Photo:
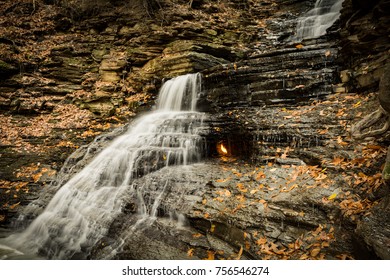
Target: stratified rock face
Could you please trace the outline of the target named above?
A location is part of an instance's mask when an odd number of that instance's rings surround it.
[[[378,229],[379,238],[368,229],[388,222],[377,212],[387,207],[374,201],[388,191],[380,182],[379,167],[384,162],[385,152],[382,146],[353,143],[349,135],[350,123],[365,112],[362,103],[376,104],[372,97],[362,97],[346,92],[346,87],[363,90],[376,89],[388,53],[388,1],[378,1],[366,7],[365,1],[345,0],[342,13],[342,48],[340,53],[337,21],[325,36],[296,43],[290,41],[296,29],[296,19],[314,6],[315,1],[284,1],[194,0],[190,9],[187,1],[163,1],[158,1],[162,8],[152,5],[145,12],[135,0],[136,13],[119,4],[108,11],[102,5],[98,17],[92,17],[84,6],[82,23],[72,23],[69,15],[57,6],[37,6],[39,12],[48,11],[47,19],[57,18],[41,36],[28,34],[29,42],[24,44],[20,37],[0,41],[9,58],[0,57],[0,71],[5,74],[0,81],[0,110],[11,114],[2,123],[15,127],[14,114],[47,114],[51,135],[55,142],[37,133],[23,135],[25,141],[40,147],[63,145],[55,151],[62,156],[60,163],[77,145],[86,143],[79,135],[96,135],[83,120],[95,118],[122,122],[128,118],[128,112],[152,103],[162,79],[200,70],[204,78],[203,89],[198,102],[198,108],[209,115],[204,123],[210,126],[201,133],[208,141],[208,162],[177,171],[166,168],[136,180],[149,199],[154,200],[158,194],[153,187],[166,179],[168,193],[157,210],[156,220],[135,231],[128,231],[138,220],[136,198],[128,196],[120,216],[111,224],[109,233],[88,257],[95,258],[249,258],[388,258],[388,248],[379,248],[377,240],[386,241],[389,234]],[[16,150],[11,139],[7,139],[3,172],[9,181],[17,181],[17,158],[23,156],[31,162],[51,162],[47,153],[41,152],[35,157],[25,151]],[[64,166],[68,171],[66,178],[79,169],[94,151],[105,145],[102,137],[89,148],[84,147],[67,161],[77,167]],[[89,113],[73,119],[72,110],[65,115],[73,124],[82,122],[82,126],[63,125],[57,116],[63,116],[57,109],[63,103]],[[30,185],[39,186],[58,166],[39,166],[33,172]],[[1,14],[6,16],[31,15],[33,11],[20,9],[10,2]],[[29,59],[21,61],[19,54],[31,51],[31,45],[38,52]],[[223,143],[228,151],[226,157],[220,157],[218,146]],[[353,66],[339,74],[340,60]],[[122,250],[112,254],[118,240],[124,240]],[[361,217],[371,209],[375,215],[373,219]],[[47,196],[39,207],[49,202]],[[360,6],[367,10],[357,13]],[[355,242],[358,236],[365,242]],[[374,23],[375,31],[368,31]],[[21,24],[18,29],[27,31]]]
[[[344,63],[344,69],[350,68],[349,75],[351,78],[349,81],[349,86],[351,90],[365,91],[376,90],[378,86],[380,78],[383,74],[384,68],[389,58],[388,52],[390,44],[389,34],[390,16],[390,2],[387,0],[362,1],[344,0],[342,14],[340,19],[341,27],[341,58]]]

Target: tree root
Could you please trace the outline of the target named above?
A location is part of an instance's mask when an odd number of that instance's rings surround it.
[[[390,125],[390,120],[389,115],[380,105],[380,108],[372,113],[368,115],[358,122],[351,127],[351,134],[353,138],[358,139],[363,139],[367,137],[377,137],[385,133],[389,129]],[[381,121],[385,121],[385,124],[381,128],[373,130],[369,128]],[[369,129],[368,131],[364,132],[365,129]]]

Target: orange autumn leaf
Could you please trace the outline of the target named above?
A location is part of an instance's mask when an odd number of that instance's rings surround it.
[[[187,256],[192,257],[194,253],[194,248],[190,248],[187,252]]]
[[[315,257],[319,254],[320,250],[320,248],[315,248],[311,250],[310,255],[311,257]]]
[[[232,177],[227,177],[229,178],[221,179],[216,180],[216,182],[221,183],[229,181],[231,178]]]
[[[251,246],[249,242],[247,241],[245,241],[245,248],[246,250],[250,250]]]
[[[198,238],[203,236],[204,235],[200,233],[196,233],[192,235],[194,239],[195,238]]]
[[[266,178],[266,176],[263,171],[259,171],[261,172],[258,172],[256,176],[256,180],[259,180],[263,178]]]
[[[18,206],[20,203],[19,201],[18,203],[16,203],[14,204],[9,207],[11,210]]]
[[[255,242],[255,243],[260,246],[261,245],[266,244],[267,243],[267,239],[264,237],[262,237]]]
[[[236,258],[236,260],[240,260],[243,252],[243,247],[241,246],[238,254]]]
[[[332,161],[332,164],[336,166],[340,165],[343,161],[344,163],[344,158],[339,157],[335,157]]]
[[[207,260],[214,260],[215,258],[215,252],[213,251],[208,250],[207,253]]]

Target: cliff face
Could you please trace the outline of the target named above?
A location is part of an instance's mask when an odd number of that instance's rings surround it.
[[[162,79],[197,71],[239,60],[255,50],[269,49],[273,45],[268,37],[273,37],[274,30],[281,34],[292,32],[292,25],[282,31],[279,22],[295,18],[297,14],[308,8],[306,1],[246,1],[193,1],[190,8],[188,1],[128,1],[124,3],[113,1],[25,1],[5,1],[1,6],[2,24],[0,32],[0,77],[1,143],[2,150],[1,172],[2,184],[13,188],[5,196],[8,203],[3,203],[3,208],[7,211],[19,202],[20,196],[26,196],[28,200],[35,197],[32,190],[49,181],[74,149],[89,142],[101,132],[127,122],[136,112],[149,109],[155,98]],[[23,193],[15,193],[13,189],[23,184]],[[277,19],[270,27],[267,23],[269,17]]]
[[[389,1],[379,0],[372,1],[344,0],[342,14],[340,20],[341,30],[340,32],[341,40],[340,44],[341,48],[342,69],[343,68],[342,74],[350,90],[361,92],[377,91],[380,79],[389,60],[389,45],[390,43],[388,27],[390,23],[389,10],[390,5]]]
[[[62,1],[60,5],[51,1],[18,1],[6,1],[0,12],[5,20],[0,32],[0,63],[1,185],[1,223],[8,223],[20,206],[34,199],[39,189],[51,182],[69,154],[98,134],[127,122],[138,112],[150,109],[163,79],[191,72],[202,72],[204,85],[198,108],[208,113],[210,129],[205,135],[209,144],[209,158],[206,167],[194,168],[192,180],[202,184],[185,186],[197,194],[176,206],[174,197],[167,197],[161,209],[173,207],[183,211],[191,226],[189,231],[182,233],[180,240],[172,241],[172,232],[163,215],[158,222],[159,232],[149,229],[125,243],[125,250],[113,258],[185,258],[190,248],[199,259],[211,254],[227,259],[243,247],[245,258],[389,258],[389,248],[382,248],[372,241],[386,239],[388,234],[381,230],[369,232],[370,225],[389,224],[385,214],[377,214],[388,206],[377,203],[389,192],[378,176],[385,157],[386,138],[373,142],[356,143],[350,138],[349,131],[351,124],[378,105],[373,94],[359,95],[354,93],[375,92],[388,57],[388,1],[359,1],[345,0],[340,21],[320,38],[297,42],[292,41],[297,18],[312,7],[315,1],[271,1],[205,0],[171,1],[73,1]],[[133,221],[132,211],[126,212],[113,223],[111,233],[102,243],[109,244],[126,232],[121,220]],[[223,142],[229,149],[229,158],[219,158],[216,146]],[[178,174],[169,187],[174,194],[185,184]],[[85,148],[70,157],[69,164],[75,164],[82,158]],[[97,246],[91,256],[100,259],[108,249]],[[149,245],[142,249],[132,247],[135,239]],[[190,201],[198,201],[191,209],[184,207]],[[165,175],[157,172],[151,180]],[[368,219],[370,208],[376,215]]]

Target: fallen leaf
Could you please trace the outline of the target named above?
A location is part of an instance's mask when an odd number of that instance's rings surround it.
[[[187,256],[192,257],[194,253],[194,248],[190,248],[187,252]]]
[[[308,255],[307,254],[303,254],[299,259],[301,260],[305,260],[308,259]]]
[[[344,160],[345,159],[340,157],[336,157],[332,160],[332,164],[336,166],[340,165]]]
[[[238,254],[236,258],[236,260],[240,260],[243,252],[243,247],[241,246]]]
[[[207,260],[214,260],[215,258],[215,252],[213,251],[208,250],[207,252],[208,258],[207,256]]]
[[[258,174],[256,176],[256,180],[260,180],[261,179],[266,178],[266,176],[263,171],[262,171],[258,172]]]
[[[254,194],[260,190],[255,189],[253,190],[252,191],[251,189],[250,194]]]
[[[260,246],[261,245],[263,245],[267,243],[267,239],[264,237],[262,237],[255,242],[255,243]]]
[[[331,194],[328,198],[328,200],[333,200],[337,197],[337,193],[335,193]]]
[[[310,255],[311,257],[315,257],[319,254],[320,250],[320,248],[315,248],[311,250]]]
[[[203,236],[204,235],[200,233],[196,233],[192,235],[194,239],[195,238],[199,238]]]
[[[297,49],[300,49],[304,47],[302,44],[299,44],[295,46]]]
[[[19,201],[18,203],[16,203],[10,206],[9,209],[11,209],[11,210],[18,206],[20,203]]]

